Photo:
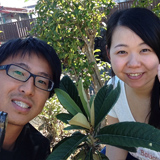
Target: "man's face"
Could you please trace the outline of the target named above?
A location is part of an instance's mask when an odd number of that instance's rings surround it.
[[[6,70],[0,70],[0,111],[3,111],[8,113],[8,123],[10,124],[23,126],[35,117],[41,112],[43,108],[45,103],[49,96],[49,92],[40,89],[35,86],[33,77],[29,77],[31,78],[26,82],[22,82],[14,79],[10,77],[6,74]],[[41,56],[37,57],[37,55],[33,54],[31,54],[31,56],[26,55],[24,58],[19,55],[13,58],[11,57],[1,63],[0,65],[15,64],[27,70],[36,75],[45,76],[43,77],[51,78],[52,76],[52,72],[49,63],[42,57]]]

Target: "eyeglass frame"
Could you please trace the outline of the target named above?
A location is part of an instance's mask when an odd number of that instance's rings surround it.
[[[6,70],[6,74],[10,77],[14,79],[19,81],[24,82],[28,81],[32,76],[34,80],[34,86],[35,86],[38,88],[42,90],[50,92],[50,90],[51,92],[54,86],[54,82],[50,79],[39,75],[36,75],[32,73],[24,68],[18,65],[14,64],[8,64],[6,65],[2,65],[0,66],[0,70]],[[17,67],[21,68],[26,71],[30,74],[29,76],[25,81],[17,79],[8,74],[8,71],[11,65],[13,65]],[[37,86],[36,86],[35,82],[36,77],[42,77],[49,80],[51,83],[51,89],[46,90],[41,88]]]

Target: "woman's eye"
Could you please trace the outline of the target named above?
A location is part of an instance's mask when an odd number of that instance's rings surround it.
[[[128,52],[124,51],[120,51],[116,54],[126,54]]]
[[[142,49],[141,52],[150,52],[152,50],[148,49]]]

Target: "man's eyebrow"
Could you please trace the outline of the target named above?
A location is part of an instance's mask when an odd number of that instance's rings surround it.
[[[26,64],[24,63],[15,63],[15,64],[24,68],[28,70],[32,69]]]
[[[144,42],[143,42],[139,44],[139,46],[144,45],[148,45]]]
[[[51,76],[48,74],[44,72],[39,72],[38,74],[44,77],[51,79]]]
[[[23,63],[14,63],[17,65],[24,68],[25,69],[29,70],[30,72],[31,69],[27,64]],[[51,75],[47,74],[49,73],[42,72],[38,72],[38,75],[48,78],[52,79],[51,78]],[[37,75],[37,74],[36,73],[36,75]]]

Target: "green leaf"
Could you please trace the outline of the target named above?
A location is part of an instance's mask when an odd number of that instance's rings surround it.
[[[90,119],[92,127],[94,127],[95,121],[95,114],[94,101],[93,101],[91,106],[91,110],[90,113],[91,111],[90,115]]]
[[[130,152],[135,152],[136,154],[137,150],[135,147],[126,147],[120,146],[116,145],[118,146],[114,145],[116,147],[126,150]]]
[[[98,126],[108,113],[114,105],[116,102],[119,96],[120,92],[120,85],[118,81],[118,84],[116,88],[114,89],[113,90],[113,85],[105,86],[101,88],[97,94],[96,98],[95,99],[95,107],[94,105],[95,109],[95,129]]]
[[[136,122],[121,122],[111,125],[107,126],[101,129],[96,137],[97,138],[100,140],[100,143],[105,144],[107,144],[123,148],[126,147],[132,148],[133,147],[142,147],[152,149],[150,150],[160,151],[160,130],[150,125],[142,123]]]
[[[82,135],[77,135],[65,138],[53,151],[48,157],[47,160],[64,160],[68,158],[73,151],[75,151],[79,144],[83,142],[84,140],[85,142],[86,136],[87,135],[80,134]]]
[[[87,97],[85,92],[84,89],[82,81],[82,79],[81,79],[78,84],[78,89],[80,98],[83,105],[83,107],[85,111],[85,112],[87,115],[87,117],[90,117],[90,109]]]
[[[85,130],[87,129],[79,126],[72,125],[72,126],[65,127],[64,130]]]
[[[90,108],[92,105],[93,102],[94,104],[94,100],[96,95],[92,95],[89,102]]]
[[[89,149],[91,150],[87,150],[87,152],[86,156],[84,160],[93,160],[93,155],[92,148]]]
[[[102,52],[101,51],[100,49],[96,49],[95,51],[94,49],[94,53],[98,52]]]
[[[93,156],[93,160],[102,160],[100,155],[99,154],[95,154],[94,152]]]
[[[81,113],[77,113],[70,121],[69,119],[69,124],[72,125],[74,125],[82,127],[90,130],[91,128],[91,127],[86,117]]]
[[[101,160],[109,160],[108,157],[107,157],[103,154],[100,152],[98,152],[98,153],[101,158]]]
[[[67,124],[68,124],[68,120],[72,119],[73,117],[73,115],[65,113],[61,113],[57,115],[56,114],[56,118]]]
[[[87,115],[86,114],[83,107],[82,103],[79,96],[78,91],[75,85],[71,79],[70,80],[69,76],[65,76],[61,79],[60,84],[60,89],[64,90],[65,92],[69,94],[69,95],[75,102],[79,107],[83,113],[83,114]]]
[[[80,152],[72,159],[75,160],[93,160],[92,154],[92,150],[90,147],[90,150],[86,149],[84,149],[80,150]]]
[[[73,115],[75,115],[80,112],[81,114],[81,111],[79,107],[77,105],[66,92],[58,88],[57,89],[56,87],[55,92],[60,102],[67,111]]]
[[[84,160],[86,155],[87,154],[85,150],[80,150],[80,152],[75,156],[74,156],[73,160]]]

